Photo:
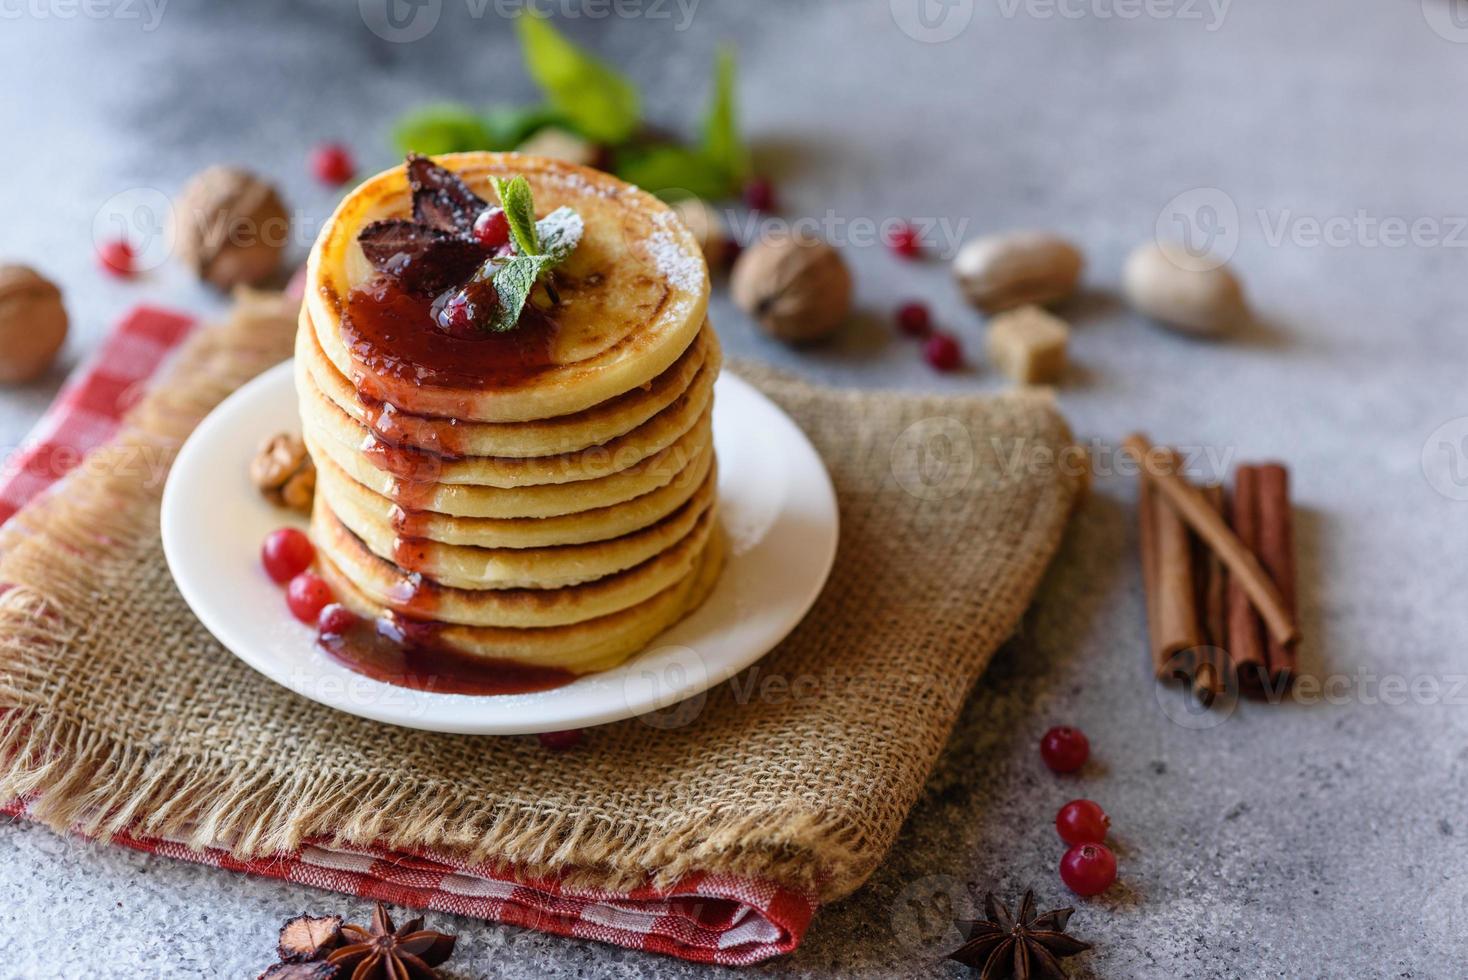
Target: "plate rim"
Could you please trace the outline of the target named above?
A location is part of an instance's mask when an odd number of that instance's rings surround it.
[[[802,491],[825,519],[827,548],[800,601],[791,606],[784,623],[765,638],[735,656],[722,659],[707,671],[676,672],[683,682],[668,681],[668,671],[639,698],[629,696],[624,675],[621,698],[606,697],[603,709],[578,712],[572,721],[560,716],[549,723],[523,719],[521,711],[543,699],[578,694],[617,676],[660,647],[658,641],[697,617],[731,581],[727,565],[709,598],[687,618],[660,634],[649,646],[615,668],[587,675],[561,688],[524,695],[477,696],[415,691],[368,678],[340,665],[303,670],[282,670],[280,654],[256,649],[204,593],[204,586],[179,570],[190,566],[180,524],[188,513],[183,487],[199,464],[209,459],[212,433],[231,424],[242,407],[253,404],[262,390],[289,387],[292,408],[296,402],[291,358],[257,375],[224,399],[200,421],[179,449],[165,483],[160,506],[160,536],[171,577],[188,607],[221,646],[264,677],[302,697],[332,709],[380,723],[419,730],[470,735],[523,735],[569,728],[588,728],[646,715],[702,695],[765,657],[802,622],[824,590],[834,566],[840,539],[839,503],[825,463],[801,427],[774,401],[741,376],[725,370],[715,384],[761,403],[788,429],[784,438],[791,438],[799,448],[786,472],[801,470]],[[348,672],[351,680],[428,706],[422,713],[404,713],[376,706],[377,698],[333,700],[307,682],[324,670]],[[507,717],[502,711],[470,724],[434,718],[432,708],[442,697],[518,708]],[[779,514],[792,509],[788,492],[782,501]],[[673,644],[668,649],[689,649]]]

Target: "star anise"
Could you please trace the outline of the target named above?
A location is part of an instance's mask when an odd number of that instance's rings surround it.
[[[396,928],[384,904],[378,902],[369,928],[349,923],[342,926],[341,931],[345,944],[328,955],[327,962],[338,968],[341,980],[436,980],[439,975],[433,968],[450,958],[456,937],[423,928],[424,921],[420,916]]]
[[[1065,934],[1064,930],[1074,909],[1069,907],[1035,915],[1034,891],[1027,890],[1022,899],[1016,916],[1011,916],[1008,908],[991,893],[985,897],[985,920],[959,921],[960,927],[966,929],[967,942],[947,957],[981,971],[981,980],[1002,980],[1012,977],[1022,980],[1065,980],[1066,975],[1059,963],[1060,959],[1088,950],[1092,946]]]

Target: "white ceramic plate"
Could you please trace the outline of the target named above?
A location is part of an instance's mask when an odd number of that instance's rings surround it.
[[[587,727],[641,715],[652,724],[673,725],[691,720],[703,703],[695,697],[756,661],[790,632],[815,601],[833,565],[838,533],[837,507],[830,480],[814,448],[787,415],[745,381],[727,374],[718,379],[713,424],[718,457],[721,518],[730,537],[729,559],[717,587],[702,607],[622,666],[549,691],[505,696],[469,696],[408,689],[376,681],[351,671],[316,648],[314,630],[296,621],[286,609],[283,589],[267,578],[258,560],[259,544],[270,530],[297,520],[261,499],[246,475],[249,462],[267,434],[300,429],[290,363],[266,372],[227,399],[199,425],[179,453],[162,497],[162,542],[180,592],[206,627],[234,654],[271,679],[308,698],[349,713],[387,723],[435,731],[475,734],[522,734]]]

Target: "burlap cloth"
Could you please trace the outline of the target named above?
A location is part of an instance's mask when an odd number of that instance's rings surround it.
[[[0,537],[0,701],[0,799],[30,797],[35,819],[93,836],[149,834],[253,856],[292,849],[308,838],[450,851],[618,890],[700,871],[756,876],[834,899],[852,892],[878,865],[914,803],[967,692],[1000,642],[1014,629],[1061,537],[1081,481],[1055,460],[1071,436],[1047,397],[942,398],[832,391],[746,365],[736,368],[788,411],[820,450],[837,488],[843,527],[834,573],[811,614],[776,651],[681,715],[596,728],[576,752],[549,753],[534,738],[449,736],[381,725],[316,705],[270,682],[224,650],[195,619],[173,585],[158,539],[159,480],[149,478],[205,413],[245,380],[289,354],[294,317],[245,317],[193,337],[166,378],[139,404],[123,433],[53,494],[25,509]],[[220,562],[255,561],[254,554],[220,554]]]

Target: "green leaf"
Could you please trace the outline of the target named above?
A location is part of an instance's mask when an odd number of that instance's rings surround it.
[[[493,332],[503,332],[515,329],[525,306],[539,277],[554,262],[549,256],[537,255],[523,255],[491,261],[495,263],[492,279],[496,294],[496,302],[493,315],[487,327]]]
[[[393,140],[401,152],[431,155],[493,148],[494,137],[479,116],[467,107],[449,104],[424,107],[400,118],[394,128]]]
[[[491,177],[492,183],[506,215],[511,233],[521,256],[537,256],[541,251],[537,230],[532,193],[527,180],[520,174],[507,181],[498,177]]]
[[[571,128],[572,124],[562,113],[547,105],[529,106],[495,106],[486,111],[483,124],[493,140],[493,145],[483,148],[501,151],[513,150],[535,133],[546,126],[555,125]]]
[[[608,144],[621,143],[629,137],[638,123],[638,95],[630,81],[571,43],[546,20],[526,14],[516,20],[527,71],[544,92],[549,103],[569,120],[573,128],[591,140]]]
[[[720,50],[715,66],[713,95],[703,123],[702,150],[705,157],[712,163],[724,169],[731,184],[737,186],[747,178],[749,171],[749,155],[747,147],[741,142],[738,127],[736,84],[736,63],[732,45],[723,45]]]
[[[635,148],[618,153],[614,168],[617,176],[645,190],[671,200],[692,196],[709,199],[729,197],[736,189],[727,170],[702,152],[673,144],[654,144]]]
[[[584,221],[578,213],[569,207],[563,206],[536,222],[536,227],[542,254],[554,264],[562,263],[578,246],[584,233]]]

